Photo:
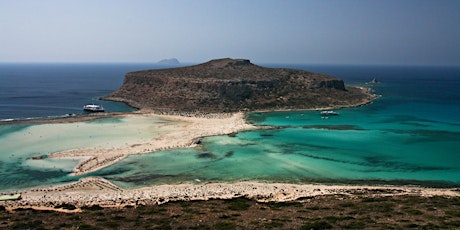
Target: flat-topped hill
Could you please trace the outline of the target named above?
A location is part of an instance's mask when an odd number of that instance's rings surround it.
[[[225,58],[214,60],[198,65],[176,68],[147,70],[127,73],[122,87],[104,98],[110,100],[122,101],[139,108],[147,108],[162,112],[230,112],[246,110],[275,110],[298,109],[310,109],[328,107],[346,107],[365,103],[369,101],[370,95],[355,87],[346,87],[341,79],[326,75],[301,70],[282,68],[267,68],[252,64],[249,60]]]

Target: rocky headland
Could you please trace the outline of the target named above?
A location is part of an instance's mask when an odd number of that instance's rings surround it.
[[[103,99],[125,102],[135,107],[168,113],[181,112],[193,112],[206,113],[269,110],[314,109],[349,107],[368,103],[374,97],[362,88],[346,87],[342,79],[330,76],[301,70],[282,68],[268,68],[256,65],[245,59],[234,59],[226,58],[214,60],[201,64],[184,67],[148,70],[126,73],[123,86]]]

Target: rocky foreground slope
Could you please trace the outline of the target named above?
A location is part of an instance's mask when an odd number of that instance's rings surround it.
[[[231,59],[227,58],[215,60],[192,66],[176,68],[148,70],[126,73],[123,86],[103,99],[122,101],[139,108],[146,108],[161,112],[224,112],[264,110],[309,109],[331,107],[344,107],[364,104],[370,101],[371,96],[361,89],[353,87],[346,87],[341,79],[327,75],[292,69],[282,68],[267,68],[252,64],[249,60],[241,59]]]

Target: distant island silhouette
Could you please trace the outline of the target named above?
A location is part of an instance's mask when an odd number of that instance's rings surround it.
[[[171,59],[163,59],[157,62],[157,64],[166,65],[179,65],[181,64],[178,59],[174,58],[169,58]]]

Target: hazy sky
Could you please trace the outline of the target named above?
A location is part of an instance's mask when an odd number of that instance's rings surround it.
[[[281,0],[277,1],[265,0],[184,0],[180,1],[128,0],[0,0],[0,62],[156,62],[162,59],[176,57],[182,62],[203,62],[211,59],[227,57],[251,59],[255,63],[341,64],[454,65],[460,65],[460,0],[329,0],[307,1]]]

